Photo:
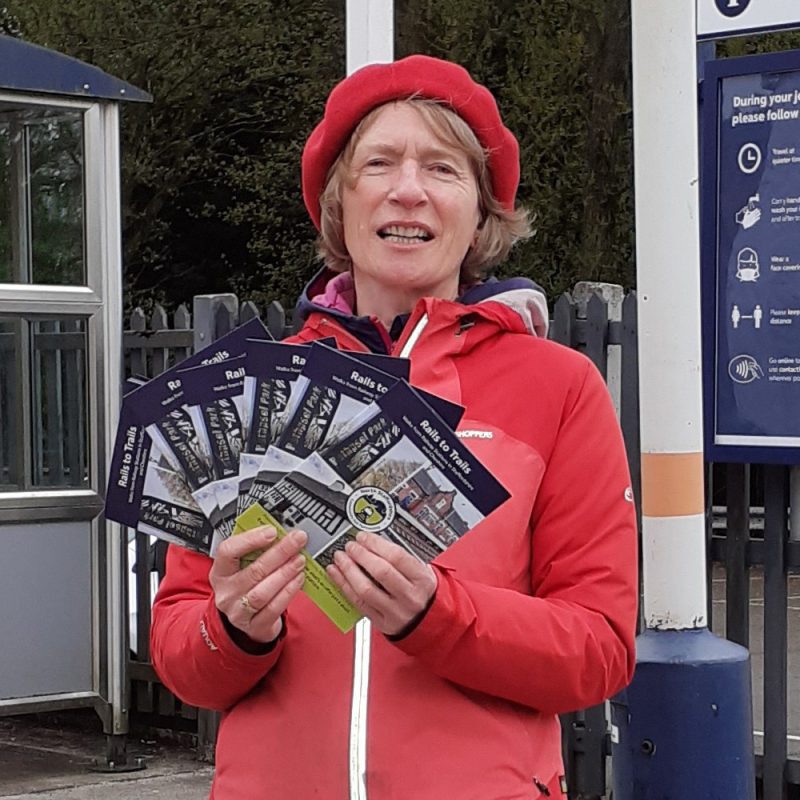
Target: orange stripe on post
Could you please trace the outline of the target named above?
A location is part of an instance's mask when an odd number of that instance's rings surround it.
[[[643,453],[641,464],[642,488],[642,512],[644,516],[661,517],[685,516],[705,513],[704,494],[703,453]]]

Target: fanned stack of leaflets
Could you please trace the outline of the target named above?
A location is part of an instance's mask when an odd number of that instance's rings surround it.
[[[280,538],[293,527],[307,531],[305,591],[342,631],[350,630],[360,615],[329,580],[324,568],[353,535],[362,530],[377,532],[424,561],[430,561],[508,498],[507,492],[453,433],[464,410],[459,406],[408,385],[409,361],[383,355],[344,353],[320,341],[310,345],[275,343],[259,320],[252,320],[167,372],[130,390],[124,397],[106,497],[106,517],[140,531],[212,556],[225,538],[265,524],[274,525]]]

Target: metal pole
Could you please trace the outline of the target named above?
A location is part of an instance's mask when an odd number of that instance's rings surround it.
[[[695,0],[648,2],[632,0],[634,145],[642,471],[642,530],[645,632],[637,640],[637,673],[625,696],[613,703],[614,722],[621,735],[614,762],[615,799],[754,797],[749,657],[745,649],[715,637],[707,630],[702,418],[698,137]]]
[[[346,0],[346,27],[347,75],[370,63],[387,63],[394,60],[394,0]]]

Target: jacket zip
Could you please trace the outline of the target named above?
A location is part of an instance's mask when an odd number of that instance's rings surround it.
[[[350,800],[367,800],[366,772],[367,750],[367,721],[369,678],[371,651],[371,624],[369,619],[363,618],[356,625],[354,631],[354,656],[351,711],[349,742],[349,772]],[[419,319],[399,353],[399,357],[408,357],[428,322],[428,316],[426,312]]]

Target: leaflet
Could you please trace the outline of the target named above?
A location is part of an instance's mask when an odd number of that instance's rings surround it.
[[[186,478],[189,473],[200,480],[211,477],[210,466],[203,465],[192,441],[193,426],[181,407],[183,397],[181,371],[194,366],[222,361],[243,353],[249,340],[259,340],[270,336],[260,319],[253,319],[139,388],[134,388],[143,379],[130,379],[125,386],[132,389],[123,399],[107,485],[105,512],[106,518],[206,553],[210,550],[212,528],[193,497]],[[158,431],[163,447],[154,444],[145,427],[163,415],[175,412],[172,418]],[[167,437],[174,438],[176,451],[167,443]]]
[[[287,421],[275,445],[271,445],[259,463],[257,474],[246,484],[242,480],[242,488],[246,487],[246,492],[240,491],[240,513],[254,503],[259,502],[270,487],[301,463],[302,459],[323,445],[343,435],[355,416],[380,393],[384,392],[400,378],[408,375],[409,365],[407,360],[372,354],[346,354],[315,341],[307,352],[305,362],[294,384],[285,417]],[[377,366],[389,368],[392,372],[385,371]]]
[[[360,354],[356,357],[314,342],[297,383],[287,415],[289,420],[276,444],[279,448],[300,458],[306,457],[329,442],[338,439],[357,413],[401,378],[408,378],[410,366],[408,360],[371,354]]]
[[[182,476],[171,469],[157,446],[153,445],[143,426],[137,421],[133,409],[134,392],[123,399],[106,496],[105,516],[109,519],[159,538],[207,553],[211,542],[212,527],[193,498]]]
[[[225,361],[244,354],[249,338],[267,338],[269,334],[259,319],[255,318],[217,340],[213,345],[150,381],[136,392],[137,416],[174,470],[183,474],[193,491],[203,487],[214,478],[210,451],[204,447],[185,408],[182,373],[192,367]]]
[[[310,352],[310,345],[260,341],[250,343],[245,361],[244,404],[251,421],[245,447],[240,456],[237,495],[237,514],[241,513],[256,499],[248,500],[253,481],[261,468],[270,469],[262,463],[270,446],[278,440],[285,426],[290,396]]]
[[[194,367],[181,372],[185,402],[183,406],[192,422],[195,435],[201,451],[210,454],[212,480],[193,492],[193,496],[215,528],[211,551],[213,555],[220,541],[229,537],[235,512],[238,487],[239,457],[245,437],[243,418],[244,355],[222,362]]]
[[[480,522],[510,496],[507,491],[458,439],[440,416],[405,381],[399,381],[362,411],[348,436],[320,452],[312,453],[264,494],[261,504],[284,529],[298,527],[308,534],[307,554],[323,568],[332,562],[334,556],[359,530],[378,533],[427,563]],[[319,605],[336,623],[339,605],[325,601]],[[247,518],[240,517],[236,524],[239,531],[246,529]]]

